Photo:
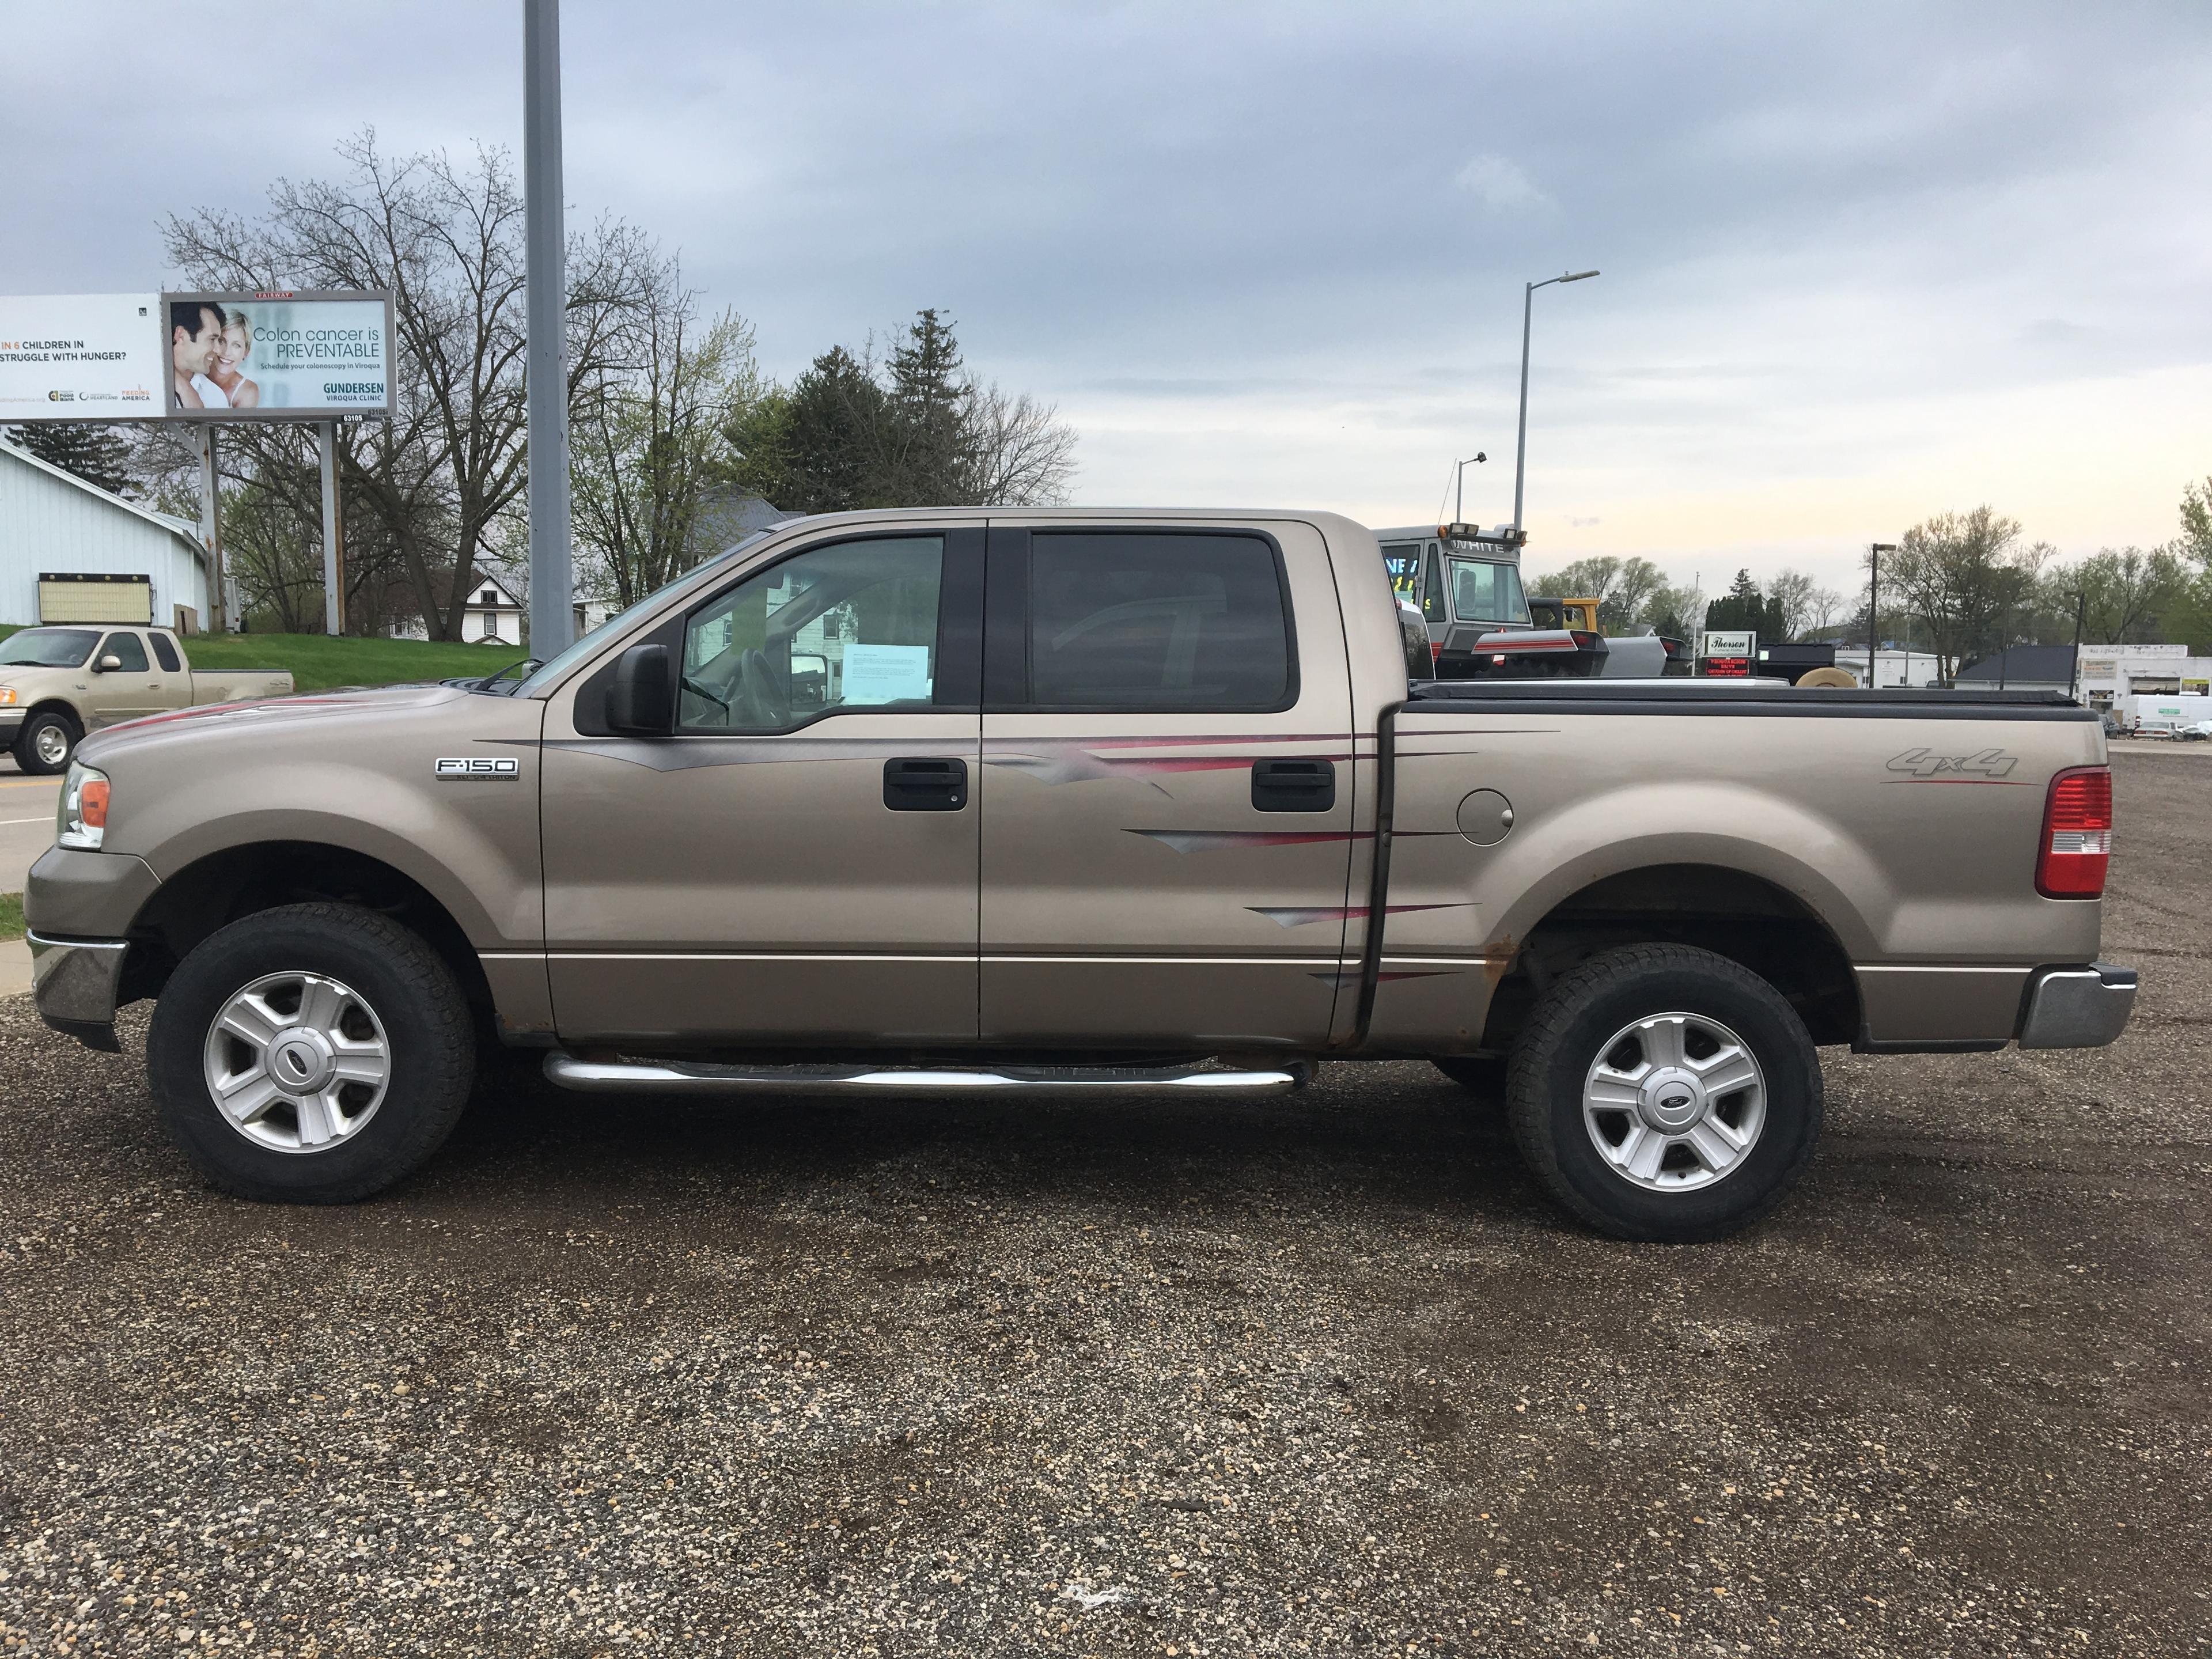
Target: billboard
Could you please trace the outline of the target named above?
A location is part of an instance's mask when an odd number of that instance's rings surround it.
[[[39,420],[119,421],[160,417],[165,411],[164,356],[158,343],[160,297],[150,294],[0,297],[0,422]]]
[[[389,416],[394,410],[392,309],[388,295],[368,292],[167,293],[160,297],[160,329],[164,362],[161,384],[167,416],[191,419],[313,421],[346,416]]]

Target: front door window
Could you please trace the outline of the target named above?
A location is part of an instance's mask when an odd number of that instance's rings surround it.
[[[761,733],[790,730],[835,711],[894,712],[932,708],[934,700],[943,557],[942,537],[887,538],[837,544],[799,555],[746,581],[693,614],[686,625],[678,726],[684,732]]]

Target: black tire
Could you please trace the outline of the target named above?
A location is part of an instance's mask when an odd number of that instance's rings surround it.
[[[309,902],[260,912],[220,929],[188,954],[165,986],[154,1012],[148,1041],[149,1078],[166,1127],[186,1157],[206,1178],[226,1191],[257,1201],[331,1204],[356,1201],[389,1187],[422,1166],[445,1140],[468,1101],[474,1076],[475,1042],[471,1011],[449,968],[418,935],[379,913],[348,905]],[[203,1064],[211,1027],[234,995],[265,975],[295,972],[324,975],[349,988],[383,1027],[389,1070],[383,1097],[356,1132],[318,1151],[278,1151],[247,1137],[217,1107]]]
[[[1822,1080],[1815,1049],[1795,1011],[1771,985],[1739,964],[1710,951],[1680,945],[1651,945],[1620,948],[1591,958],[1560,976],[1533,1010],[1511,1055],[1506,1100],[1510,1127],[1528,1165],[1555,1200],[1590,1226],[1626,1239],[1684,1243],[1716,1239],[1735,1232],[1770,1212],[1802,1175],[1817,1144],[1823,1116]],[[1703,1179],[1708,1183],[1678,1190],[1653,1190],[1618,1170],[1599,1151],[1583,1111],[1583,1090],[1591,1069],[1627,1026],[1669,1012],[1702,1017],[1729,1028],[1756,1061],[1764,1084],[1765,1115],[1755,1139],[1717,1179],[1711,1178],[1687,1146],[1665,1154],[1674,1172],[1658,1179]],[[1717,1097],[1724,1110],[1741,1110],[1741,1096]],[[1601,1123],[1631,1121],[1600,1114]]]
[[[1507,1083],[1508,1059],[1501,1055],[1469,1055],[1431,1059],[1431,1063],[1440,1073],[1474,1097],[1474,1103],[1486,1109],[1503,1109]]]
[[[13,751],[20,769],[27,775],[52,775],[65,771],[82,734],[70,717],[52,709],[33,712],[18,731]],[[57,729],[64,739],[60,760],[50,763],[40,757],[39,750],[40,735]]]

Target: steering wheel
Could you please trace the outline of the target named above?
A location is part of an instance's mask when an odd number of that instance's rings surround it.
[[[730,704],[720,696],[693,677],[687,675],[681,677],[681,684],[684,690],[715,704],[720,708],[726,725],[732,712]]]
[[[765,655],[757,648],[745,649],[741,659],[742,696],[756,724],[766,727],[781,727],[789,725],[792,713],[787,694],[778,685]]]

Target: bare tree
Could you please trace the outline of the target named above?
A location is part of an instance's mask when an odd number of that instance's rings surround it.
[[[1911,614],[1929,631],[1941,679],[1950,681],[1965,656],[1985,651],[2006,633],[2008,621],[2032,594],[2037,571],[2052,550],[2045,544],[2021,547],[2021,525],[1982,505],[1967,514],[1941,514],[1903,533],[1897,552],[1882,565],[1885,580],[1904,596]]]
[[[1076,471],[1074,451],[1078,439],[1074,428],[1057,419],[1056,406],[1039,401],[1028,393],[1008,394],[995,382],[970,386],[965,414],[974,493],[977,504],[1018,506],[1056,505],[1066,502]]]
[[[1771,578],[1768,585],[1767,598],[1773,614],[1779,618],[1784,639],[1796,640],[1809,624],[1816,585],[1812,578],[1800,572],[1785,568]]]
[[[609,357],[578,390],[572,433],[572,484],[578,539],[603,568],[603,585],[625,607],[689,568],[707,550],[698,545],[701,515],[710,488],[727,478],[732,459],[726,432],[760,393],[750,325],[729,311],[699,327],[695,294],[683,288],[678,264],[672,258],[644,270],[641,294],[610,340]]]
[[[393,294],[399,416],[389,424],[356,421],[345,426],[345,486],[369,506],[381,544],[406,576],[431,636],[456,640],[478,562],[525,485],[523,202],[505,151],[482,148],[464,165],[441,151],[394,158],[379,149],[373,129],[338,145],[345,170],[337,180],[277,181],[262,221],[204,210],[167,220],[163,234],[168,258],[190,281],[220,289],[383,289]],[[631,228],[606,219],[572,239],[567,258],[569,387],[592,381],[637,295],[641,276],[657,257],[650,241]],[[246,453],[275,441],[247,439]]]

